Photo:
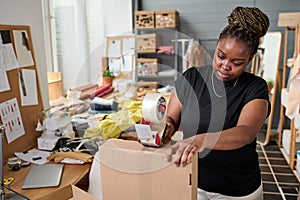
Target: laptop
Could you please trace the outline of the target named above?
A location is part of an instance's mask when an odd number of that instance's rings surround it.
[[[43,165],[33,165],[28,173],[22,186],[22,189],[41,188],[48,187],[52,187],[59,186],[63,170],[64,164],[45,164]]]

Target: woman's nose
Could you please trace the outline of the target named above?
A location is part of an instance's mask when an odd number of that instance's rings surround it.
[[[230,67],[229,61],[224,61],[222,64],[222,68],[228,71],[229,70],[231,70],[231,65]]]

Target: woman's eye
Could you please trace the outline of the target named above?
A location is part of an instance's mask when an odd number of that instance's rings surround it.
[[[226,58],[222,55],[218,55],[218,58],[222,59]]]
[[[241,66],[243,64],[241,63],[232,63],[236,66]]]

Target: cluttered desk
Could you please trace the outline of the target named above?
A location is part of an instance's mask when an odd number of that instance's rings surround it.
[[[21,194],[29,199],[49,200],[58,199],[67,199],[72,197],[72,193],[69,187],[71,185],[75,185],[81,181],[88,173],[90,169],[91,164],[86,164],[82,165],[64,165],[62,176],[60,181],[60,185],[55,187],[50,187],[31,189],[22,189],[23,184],[26,177],[29,171],[34,165],[21,169],[17,171],[11,171],[7,165],[4,166],[4,177],[6,180],[10,178],[12,180],[8,186],[16,192]],[[7,190],[6,191],[7,194],[11,193],[11,191]]]
[[[14,159],[14,163],[8,161],[5,165],[3,159],[3,155],[1,154],[1,185],[3,186],[1,190],[1,196],[5,199],[45,199],[54,199],[58,197],[61,199],[67,199],[73,196],[69,186],[71,185],[75,185],[86,176],[89,172],[91,164],[87,163],[79,165],[55,164],[52,162],[43,165],[31,164],[27,162],[23,162],[23,164]],[[3,126],[1,126],[1,153],[3,152],[3,135],[4,130]],[[52,184],[51,180],[52,178],[54,182]]]

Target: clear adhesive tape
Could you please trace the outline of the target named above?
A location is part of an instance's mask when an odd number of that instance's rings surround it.
[[[161,94],[157,93],[147,93],[144,98],[142,104],[142,113],[143,119],[149,122],[154,123],[160,123],[164,121],[165,120],[166,108],[166,101],[164,97]]]

